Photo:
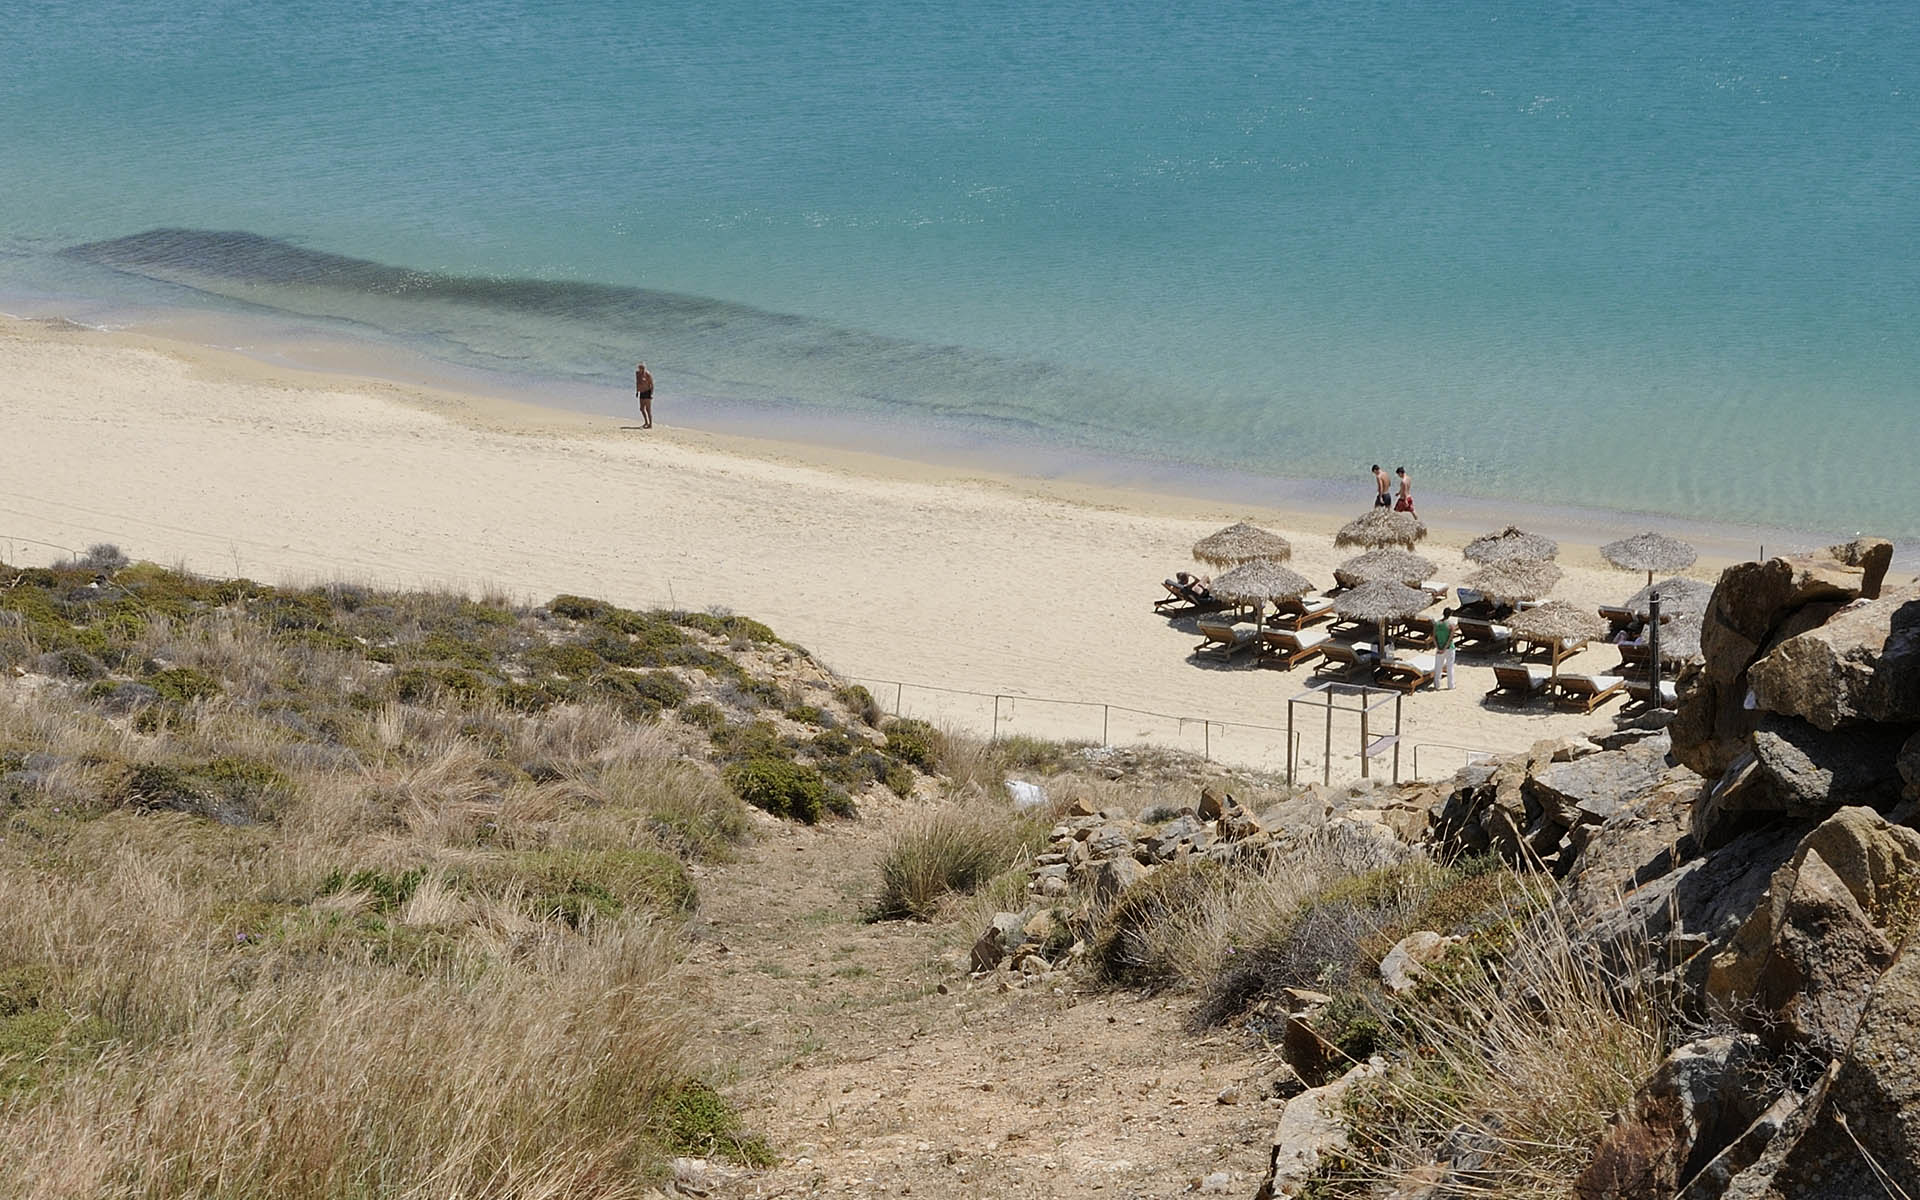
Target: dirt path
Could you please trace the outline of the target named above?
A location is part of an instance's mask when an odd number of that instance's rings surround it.
[[[1249,1197],[1263,1174],[1277,1104],[1262,1097],[1268,1071],[1258,1054],[1233,1035],[1200,1037],[1184,1029],[1185,1002],[1084,989],[1062,973],[1008,992],[991,979],[972,982],[956,964],[965,933],[951,926],[863,923],[859,909],[890,828],[906,808],[818,828],[771,826],[740,861],[705,873],[692,970],[706,1001],[712,1039],[741,1066],[729,1089],[750,1127],[767,1135],[781,1161],[766,1172],[710,1174],[700,1186],[724,1196],[1159,1197],[1195,1192]],[[1220,1102],[1225,1090],[1236,1089],[1238,1103]]]

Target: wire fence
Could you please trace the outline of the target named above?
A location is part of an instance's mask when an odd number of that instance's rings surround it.
[[[890,714],[985,731],[994,739],[1021,736],[1113,747],[1155,747],[1184,751],[1227,764],[1278,773],[1287,771],[1291,736],[1294,777],[1301,782],[1324,777],[1345,781],[1362,775],[1362,759],[1357,747],[1348,752],[1341,751],[1352,739],[1336,738],[1330,753],[1323,739],[1310,738],[1306,729],[1233,720],[1199,715],[1168,713],[1108,702],[1037,696],[1010,691],[990,692],[854,674],[841,676],[866,688]],[[1401,760],[1401,779],[1444,778],[1465,765],[1494,756],[1492,750],[1442,743],[1412,743],[1410,758]]]
[[[1277,773],[1288,770],[1289,730],[1284,726],[1190,714],[1167,713],[1112,702],[1040,696],[1015,689],[993,692],[838,672],[839,677],[866,687],[891,714],[987,733],[993,739],[1022,736],[1111,747],[1164,748],[1192,753],[1224,764]],[[1294,777],[1302,781],[1326,777],[1344,781],[1362,775],[1362,757],[1347,739],[1335,738],[1332,748],[1298,728],[1291,734]],[[1461,766],[1492,755],[1490,751],[1441,743],[1418,743],[1400,764],[1401,779],[1447,776]],[[20,544],[63,552],[70,558],[81,558],[82,551],[65,545],[0,533],[6,560],[14,560]],[[671,598],[646,605],[677,610],[680,606]]]

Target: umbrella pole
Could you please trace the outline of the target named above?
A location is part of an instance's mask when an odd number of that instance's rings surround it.
[[[1649,655],[1650,685],[1649,706],[1656,709],[1664,707],[1660,692],[1661,672],[1662,667],[1659,641],[1661,617],[1658,591],[1649,594]]]

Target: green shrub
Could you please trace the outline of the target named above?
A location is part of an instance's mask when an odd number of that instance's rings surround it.
[[[827,803],[829,789],[817,768],[784,758],[761,756],[730,764],[725,769],[724,776],[728,784],[743,801],[779,817],[796,819],[811,825],[819,820]]]
[[[724,1158],[748,1166],[769,1167],[777,1160],[762,1137],[743,1133],[739,1115],[720,1093],[699,1081],[688,1081],[666,1093],[654,1104],[651,1123],[666,1150],[672,1154]]]
[[[889,764],[885,766],[884,780],[885,785],[898,796],[905,798],[913,794],[916,784],[916,776],[912,770],[898,764]]]
[[[482,670],[491,666],[494,656],[487,647],[444,633],[432,633],[411,649],[410,658],[423,661],[449,662]]]
[[[529,908],[537,915],[581,928],[592,921],[613,918],[626,911],[689,912],[696,900],[696,891],[682,864],[673,856],[653,850],[620,848],[600,850],[547,850],[520,855],[511,860],[512,870],[527,882]]]
[[[277,769],[265,763],[234,756],[224,756],[199,764],[146,763],[129,766],[116,787],[117,800],[137,809],[178,811],[212,818],[227,824],[245,824],[271,818],[293,789],[290,780]]]
[[[201,671],[184,667],[172,667],[154,671],[141,681],[157,691],[163,701],[184,705],[194,700],[214,697],[223,693],[219,681]]]
[[[438,695],[449,695],[465,700],[474,700],[488,693],[491,687],[487,679],[467,667],[411,667],[395,672],[391,681],[394,696],[403,702],[416,703],[429,700]]]
[[[796,704],[787,708],[784,715],[789,719],[799,723],[820,726],[826,724],[828,718],[826,713],[817,706],[806,704]]]
[[[834,697],[868,726],[878,728],[883,718],[883,711],[869,690],[860,684],[847,684],[835,690]]]
[[[710,739],[717,755],[727,762],[766,757],[789,759],[794,757],[795,748],[769,721],[758,720],[741,725],[726,726],[713,730]]]
[[[615,611],[613,606],[603,601],[563,593],[549,601],[545,608],[556,616],[585,621],[601,618]]]
[[[370,896],[372,908],[378,912],[390,912],[405,904],[413,895],[427,874],[426,867],[416,867],[399,873],[366,868],[350,871],[334,870],[321,883],[316,894],[321,897],[343,893],[362,892]]]
[[[277,592],[253,605],[252,615],[271,631],[316,630],[325,628],[331,624],[333,615],[331,601],[322,593]]]
[[[899,718],[888,723],[885,728],[886,736],[885,752],[899,761],[928,770],[932,769],[937,760],[939,734],[929,723],[917,719]]]
[[[754,643],[783,644],[769,627],[757,621],[735,615],[722,616],[706,613],[675,613],[671,620],[682,626],[699,630],[714,636],[730,638],[740,637]]]
[[[691,704],[685,704],[679,707],[680,718],[689,724],[706,731],[711,735],[726,726],[726,718],[724,711],[711,702],[701,701]]]
[[[535,648],[525,655],[525,661],[530,669],[582,680],[600,670],[602,666],[601,658],[583,645],[562,643]]]

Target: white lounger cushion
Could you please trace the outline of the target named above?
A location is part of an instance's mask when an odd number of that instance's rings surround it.
[[[1558,677],[1564,683],[1578,681],[1582,686],[1590,687],[1596,691],[1606,691],[1621,683],[1622,679],[1618,676],[1563,673]]]
[[[1332,640],[1332,635],[1324,630],[1317,629],[1288,634],[1286,639],[1302,649],[1310,649]]]

